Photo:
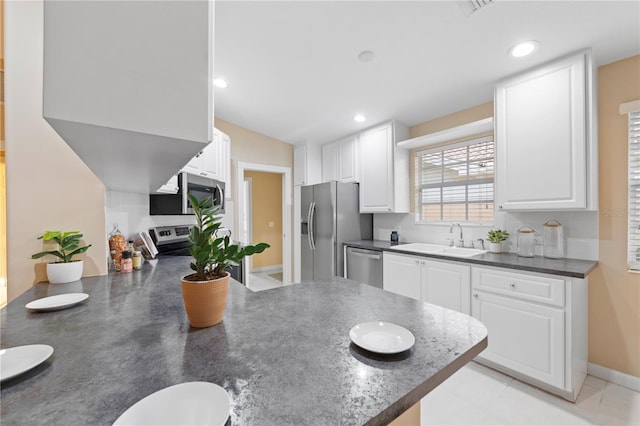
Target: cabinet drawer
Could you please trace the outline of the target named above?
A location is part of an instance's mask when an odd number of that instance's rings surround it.
[[[505,295],[516,298],[544,303],[563,307],[565,304],[565,281],[561,279],[557,279],[532,275],[509,272],[505,271],[480,268],[472,268],[472,285],[474,289]]]

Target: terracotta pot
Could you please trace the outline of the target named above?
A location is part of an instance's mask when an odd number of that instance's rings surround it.
[[[190,325],[196,328],[203,328],[212,326],[221,322],[226,308],[230,274],[227,272],[225,277],[208,281],[185,281],[183,276],[181,282],[183,299]]]
[[[66,263],[48,263],[46,266],[47,276],[49,283],[54,284],[66,283],[70,282],[77,281],[81,278],[83,270],[83,260],[78,260]]]

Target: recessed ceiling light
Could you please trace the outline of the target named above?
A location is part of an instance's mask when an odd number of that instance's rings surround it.
[[[361,114],[358,114],[353,117],[354,121],[359,122],[363,122],[367,119],[366,118],[365,116]]]
[[[220,78],[216,78],[213,82],[215,86],[216,86],[220,88],[225,88],[229,85],[228,84],[225,79]]]
[[[509,51],[510,56],[518,58],[526,56],[532,53],[537,49],[539,45],[537,41],[529,40],[530,41],[525,41],[518,44],[511,48]]]
[[[375,57],[375,53],[371,51],[363,51],[359,53],[358,58],[361,62],[367,63],[372,61]]]

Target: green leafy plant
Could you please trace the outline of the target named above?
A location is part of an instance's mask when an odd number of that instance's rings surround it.
[[[85,252],[92,246],[90,244],[86,246],[80,247],[80,240],[84,235],[76,231],[63,232],[57,231],[46,231],[43,235],[37,238],[46,241],[55,241],[58,246],[58,250],[42,251],[32,255],[32,259],[37,259],[47,255],[53,255],[61,260],[55,263],[67,263],[72,262],[72,257]]]
[[[192,244],[190,251],[193,261],[189,266],[196,272],[184,278],[188,281],[205,281],[224,277],[226,268],[230,265],[238,265],[244,257],[259,253],[270,247],[269,243],[261,243],[241,247],[231,243],[229,236],[217,237],[215,232],[221,227],[221,221],[217,215],[220,208],[213,206],[211,198],[198,199],[192,195],[187,194],[196,218],[196,224],[190,231],[189,240]]]
[[[506,230],[496,229],[497,230],[492,230],[488,231],[488,236],[487,238],[489,242],[494,243],[500,243],[507,240],[509,236],[509,234]]]

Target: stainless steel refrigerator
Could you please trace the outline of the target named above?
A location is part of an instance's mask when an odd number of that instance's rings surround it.
[[[301,187],[301,281],[325,279],[337,276],[343,276],[344,266],[344,255],[343,242],[368,239],[372,239],[373,229],[373,214],[359,214],[359,189],[357,183],[341,183],[333,181],[319,184]]]

